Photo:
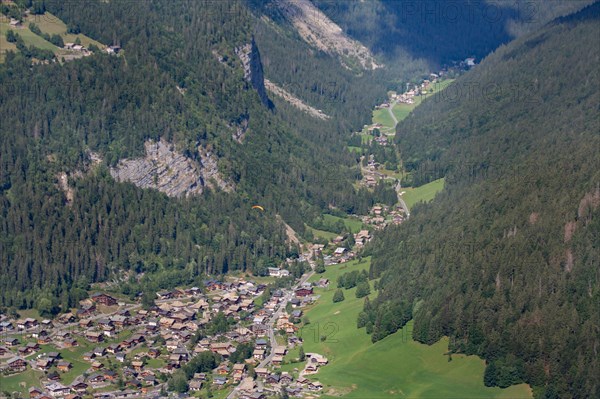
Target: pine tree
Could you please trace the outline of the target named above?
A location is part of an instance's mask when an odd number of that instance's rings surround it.
[[[333,298],[333,302],[336,303],[343,301],[344,301],[345,298],[342,289],[337,289],[334,294]]]

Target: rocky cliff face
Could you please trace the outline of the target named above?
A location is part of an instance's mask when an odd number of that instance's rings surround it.
[[[145,144],[146,156],[142,158],[120,160],[116,168],[111,168],[110,172],[114,179],[121,182],[125,181],[130,182],[141,188],[154,188],[172,197],[178,197],[201,194],[205,188],[219,188],[226,191],[230,191],[234,188],[232,183],[228,182],[220,175],[217,165],[217,158],[211,153],[202,147],[198,147],[199,161],[194,160],[176,151],[173,144],[161,140],[157,142],[149,139]]]
[[[250,82],[252,86],[257,92],[264,105],[270,108],[273,108],[273,104],[268,97],[264,82],[264,75],[259,51],[253,37],[252,42],[234,50],[242,62],[245,78]]]
[[[296,29],[300,36],[309,44],[325,52],[338,57],[342,65],[349,69],[353,69],[355,64],[364,70],[372,70],[383,67],[383,65],[378,64],[370,50],[361,43],[348,37],[338,25],[329,18],[308,0],[277,0],[276,3],[285,16],[292,24]]]
[[[283,98],[287,102],[304,112],[305,112],[314,117],[319,119],[326,120],[330,118],[330,117],[321,111],[305,103],[301,100],[292,94],[265,78],[265,85],[268,91],[274,94]]]

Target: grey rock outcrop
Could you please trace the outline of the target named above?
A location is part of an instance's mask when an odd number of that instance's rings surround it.
[[[114,179],[121,182],[130,182],[141,188],[154,188],[172,197],[180,197],[200,194],[207,188],[219,188],[226,191],[232,191],[233,184],[225,180],[218,171],[217,160],[216,156],[202,147],[198,147],[198,161],[190,158],[175,150],[174,145],[162,140],[157,141],[149,140],[145,143],[146,156],[142,158],[120,160],[116,167],[111,168],[110,172]]]

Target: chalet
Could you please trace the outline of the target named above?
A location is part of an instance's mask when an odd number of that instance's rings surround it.
[[[57,369],[60,371],[65,372],[69,371],[72,367],[72,364],[68,361],[64,360],[60,360],[57,365]]]
[[[105,366],[99,361],[92,361],[91,365],[94,370],[99,370]]]
[[[202,389],[203,383],[204,382],[200,381],[194,379],[189,382],[189,390],[195,392],[199,391]]]
[[[346,248],[342,247],[338,247],[334,252],[334,256],[338,257],[343,255],[346,251]]]
[[[225,364],[220,364],[216,369],[216,374],[221,375],[228,375],[229,373],[229,367]]]
[[[153,347],[148,350],[148,356],[151,358],[157,358],[160,354],[160,350],[156,348]]]
[[[45,386],[46,390],[50,393],[51,396],[56,397],[61,397],[65,396],[70,393],[70,388],[65,386],[62,384],[58,382],[54,382]]]
[[[76,339],[70,338],[68,338],[64,340],[64,345],[66,348],[78,346],[78,343]]]
[[[123,353],[118,353],[115,355],[115,359],[120,362],[123,363],[125,361],[126,355]]]
[[[42,358],[37,360],[35,366],[38,369],[44,371],[49,370],[53,363],[51,359],[46,358]]]
[[[71,385],[71,389],[77,393],[86,393],[88,386],[89,385],[83,382],[77,382]]]
[[[238,388],[240,391],[245,392],[252,392],[254,389],[256,384],[255,383],[253,378],[252,377],[248,377],[244,379],[243,379],[240,384]]]
[[[255,374],[256,372],[257,377],[264,378],[269,374],[268,369],[263,367],[261,367],[255,369]]]
[[[81,307],[83,308],[78,309],[76,313],[79,318],[83,318],[88,317],[94,314],[96,310],[96,307],[94,303],[87,305]]]
[[[279,355],[275,355],[274,357],[273,355],[272,361],[271,359],[272,364],[276,366],[280,366],[282,364],[283,360],[283,356]]]
[[[267,325],[263,324],[254,324],[250,327],[253,333],[258,336],[265,336],[269,328]]]
[[[218,376],[213,379],[213,384],[219,386],[224,386],[227,382],[227,378],[222,376]]]
[[[118,344],[111,344],[105,348],[108,353],[115,354],[120,351],[120,345]]]
[[[268,270],[269,276],[278,277],[278,278],[285,277],[289,276],[290,274],[289,270],[271,267],[269,267]]]
[[[93,320],[89,319],[81,319],[79,322],[79,326],[82,328],[89,328],[93,326]]]
[[[19,20],[11,18],[9,24],[10,27],[13,28],[22,28],[23,26],[22,22]]]
[[[174,295],[172,291],[163,290],[156,293],[157,296],[159,300],[165,300],[174,298]]]
[[[87,340],[94,343],[98,343],[103,341],[103,333],[94,331],[89,331],[85,333],[85,336]]]
[[[318,391],[322,389],[323,387],[323,386],[320,382],[316,381],[312,382],[309,382],[308,385],[308,389],[314,391]]]
[[[82,396],[81,396],[77,394],[69,394],[65,396],[64,399],[82,399]]]
[[[31,353],[36,351],[40,349],[40,347],[38,343],[36,342],[30,342],[26,344],[26,348],[28,349],[29,353]]]
[[[210,350],[214,353],[220,353],[224,351],[227,352],[231,353],[236,350],[235,349],[231,342],[226,342],[222,343],[212,343],[210,346]]]
[[[8,351],[9,353],[9,351],[6,347],[0,346],[0,356],[4,356]]]
[[[27,319],[17,321],[17,328],[21,330],[23,330],[31,328],[38,326],[38,321],[32,318],[25,318]]]
[[[117,305],[117,300],[111,296],[104,293],[94,293],[91,297],[91,298],[93,302],[107,306],[112,306]]]
[[[280,376],[280,383],[283,384],[289,384],[293,382],[293,377],[287,372],[282,372],[282,374]]]
[[[286,354],[287,350],[285,346],[279,346],[274,348],[273,353],[276,355],[283,356]]]
[[[138,344],[144,342],[145,342],[145,337],[141,334],[136,334],[131,337],[131,338],[134,344]]]
[[[11,322],[6,321],[2,321],[1,323],[0,321],[0,332],[9,331],[13,329],[13,326]]]
[[[300,288],[295,291],[295,296],[300,297],[305,297],[313,294],[313,289],[311,288]]]
[[[128,317],[120,315],[115,315],[110,318],[110,319],[114,326],[119,327],[117,328],[122,328],[128,325],[129,321]]]
[[[93,350],[93,354],[97,357],[101,357],[106,355],[106,349],[102,347],[97,347]]]
[[[109,381],[113,381],[117,379],[118,378],[118,374],[115,371],[111,370],[104,370],[103,373],[105,379]]]
[[[116,336],[117,332],[115,326],[114,326],[110,325],[112,326],[107,326],[103,327],[102,334],[108,337],[112,337]]]
[[[9,347],[13,347],[19,345],[19,340],[11,337],[12,338],[7,338],[3,340],[4,345],[8,346]]]
[[[116,45],[111,45],[113,46],[109,46],[106,48],[106,52],[111,55],[119,55],[117,54],[121,51],[121,47]]]
[[[46,330],[42,330],[38,335],[37,333],[37,343],[40,345],[44,345],[50,343],[51,339],[50,335]]]
[[[319,287],[323,288],[327,288],[328,287],[330,282],[329,279],[324,278],[320,278],[316,284]]]
[[[58,318],[58,321],[63,324],[66,324],[75,322],[76,319],[72,312],[69,312],[62,315]]]
[[[94,356],[93,352],[87,352],[83,353],[82,357],[84,361],[90,361],[94,359],[95,358],[95,354]]]
[[[32,398],[37,398],[43,395],[43,391],[40,389],[36,387],[30,387],[28,390],[29,397]]]
[[[101,373],[94,373],[88,377],[88,381],[92,384],[99,384],[104,382],[105,380],[105,378],[103,374]]]
[[[140,371],[143,369],[144,365],[143,361],[133,361],[131,364],[134,369],[135,370],[139,372]]]
[[[53,328],[53,324],[51,320],[47,319],[43,319],[45,320],[42,320],[41,324],[43,328],[48,329]]]
[[[313,353],[309,355],[310,357],[310,362],[315,363],[316,363],[321,366],[321,365],[325,365],[328,363],[328,359],[326,357],[316,353]]]
[[[266,383],[271,384],[278,384],[280,379],[280,375],[274,373],[269,375],[268,375],[266,379]]]
[[[259,349],[255,349],[253,352],[253,357],[258,360],[263,360],[265,357],[265,350]]]

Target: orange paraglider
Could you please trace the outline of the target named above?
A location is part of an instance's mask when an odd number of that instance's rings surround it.
[[[264,208],[262,206],[258,205],[254,205],[253,207],[252,205],[252,209],[258,209],[264,212]]]

